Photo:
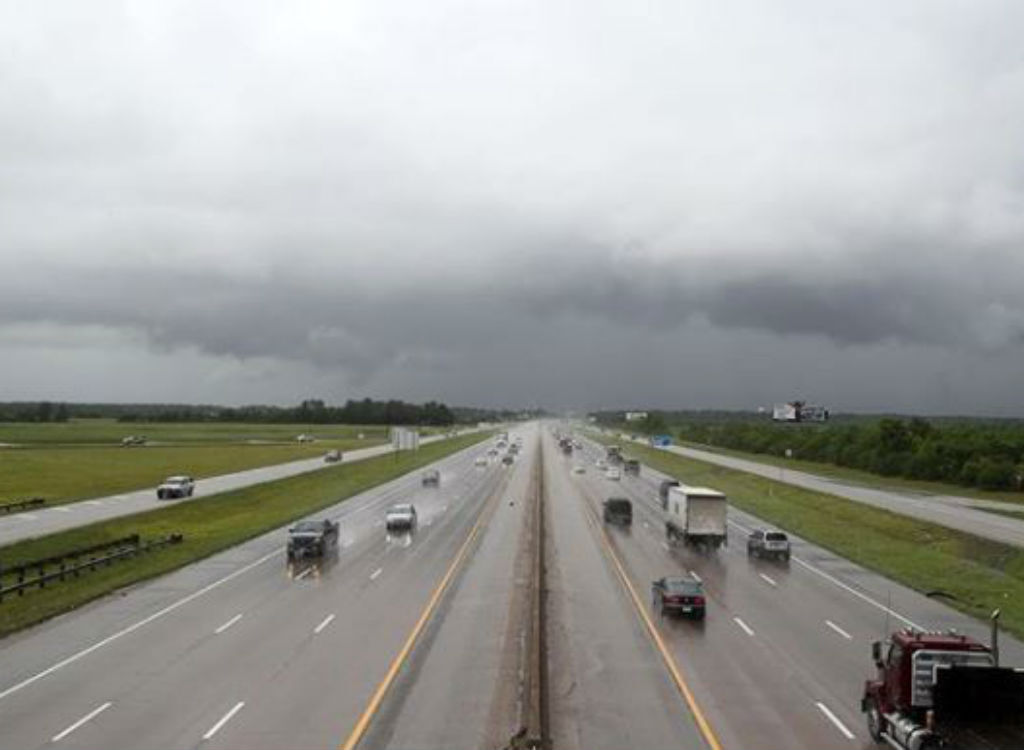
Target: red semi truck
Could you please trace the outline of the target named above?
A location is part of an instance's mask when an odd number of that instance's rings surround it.
[[[878,673],[876,678],[866,681],[862,703],[870,735],[875,742],[900,750],[923,750],[983,748],[994,749],[1024,748],[1024,671],[999,665],[997,631],[998,610],[992,614],[992,646],[987,646],[972,638],[953,632],[922,631],[909,628],[895,632],[885,643],[875,642],[871,649]]]

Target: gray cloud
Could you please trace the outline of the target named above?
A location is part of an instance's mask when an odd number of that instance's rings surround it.
[[[1017,3],[826,6],[796,0],[770,11],[758,2],[666,4],[635,16],[618,3],[481,5],[468,2],[324,5],[308,11],[224,0],[195,11],[173,2],[125,13],[115,5],[0,9],[0,356],[16,360],[0,398],[46,397],[42,389],[87,397],[120,386],[158,401],[169,391],[189,400],[293,399],[313,390],[336,399],[366,393],[483,402],[749,405],[808,391],[840,407],[1024,411],[1016,394],[1024,323],[1024,154],[1015,146],[1024,124],[1024,59],[1014,34],[1024,15]],[[184,386],[160,374],[175,357],[187,359],[194,377]],[[47,361],[68,374],[37,376]],[[104,355],[118,366],[101,378]]]

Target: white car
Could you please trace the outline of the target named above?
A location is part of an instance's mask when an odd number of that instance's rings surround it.
[[[414,531],[417,524],[417,515],[415,507],[411,504],[399,504],[393,506],[386,512],[385,525],[387,531]]]
[[[315,442],[315,437],[311,435],[305,434],[301,434],[297,436],[296,441],[300,443],[310,443]]]
[[[330,450],[325,454],[324,459],[324,463],[334,463],[341,462],[343,456],[341,451],[337,450]]]
[[[617,468],[608,468],[605,474],[605,478],[609,480],[617,481],[621,479],[621,471]]]
[[[177,499],[193,496],[195,485],[194,479],[189,476],[180,475],[169,477],[157,488],[157,495],[158,499]]]
[[[573,467],[573,474],[580,475],[585,474],[585,467],[581,465],[577,465]]]

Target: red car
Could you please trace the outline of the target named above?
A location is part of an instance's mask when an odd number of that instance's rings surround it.
[[[663,616],[667,614],[676,614],[688,616],[700,620],[705,617],[706,607],[706,598],[701,580],[691,577],[664,577],[652,583],[653,606]]]

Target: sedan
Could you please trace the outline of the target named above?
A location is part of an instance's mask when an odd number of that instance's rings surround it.
[[[665,577],[652,582],[653,607],[663,616],[667,614],[677,614],[689,616],[699,620],[705,619],[706,599],[702,583],[699,579],[691,576],[683,577]]]

